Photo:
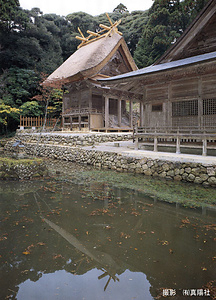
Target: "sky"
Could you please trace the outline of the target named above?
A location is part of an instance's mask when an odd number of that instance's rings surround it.
[[[31,8],[38,7],[45,14],[50,13],[54,13],[58,15],[65,16],[71,13],[78,12],[80,11],[85,12],[94,16],[107,12],[111,12],[119,5],[117,4],[123,3],[127,8],[130,12],[136,10],[145,10],[150,8],[153,3],[153,0],[19,0],[20,4],[22,8],[30,10]]]

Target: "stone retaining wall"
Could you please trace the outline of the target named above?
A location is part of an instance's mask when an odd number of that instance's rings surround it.
[[[90,146],[95,144],[109,142],[118,141],[122,141],[131,140],[132,138],[132,133],[120,133],[122,134],[115,133],[99,134],[101,133],[89,134],[57,134],[59,133],[51,134],[42,134],[22,133],[17,132],[16,136],[16,140],[17,138],[23,142],[33,142],[37,143],[39,139],[40,143],[52,144],[58,144],[72,146]]]
[[[201,184],[205,186],[216,186],[216,166],[214,165],[210,166],[199,163],[188,163],[172,162],[155,159],[155,160],[147,158],[135,158],[131,156],[111,152],[91,150],[87,150],[80,147],[74,147],[62,145],[40,144],[39,147],[38,155],[51,158],[64,160],[94,166],[97,168],[112,169],[121,172],[125,172],[138,173],[150,176],[154,176],[168,179]],[[35,145],[36,144],[26,143],[25,146],[26,153],[30,155],[34,153]],[[9,143],[6,148],[10,151],[11,145]]]

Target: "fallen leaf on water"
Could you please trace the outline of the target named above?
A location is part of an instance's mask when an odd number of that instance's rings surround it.
[[[207,229],[207,231],[210,230],[216,230],[216,224],[212,224],[208,225],[204,225],[203,227]]]
[[[182,223],[185,224],[190,224],[189,218],[187,216],[186,218],[181,220]]]
[[[31,252],[27,250],[21,253],[25,254],[23,255],[29,255],[30,253]]]
[[[163,241],[159,241],[160,244],[164,246],[167,245],[169,245],[169,242],[165,240],[161,240]]]
[[[142,215],[138,212],[132,211],[134,212],[130,212],[132,213],[130,214],[135,216]]]
[[[62,258],[63,258],[61,254],[57,254],[59,255],[55,255],[54,254],[53,259]]]
[[[38,242],[37,244],[41,246],[44,246],[46,244],[42,242]]]
[[[147,232],[143,231],[137,231],[138,234],[145,234]]]

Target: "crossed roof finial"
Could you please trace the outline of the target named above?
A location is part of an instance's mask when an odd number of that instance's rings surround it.
[[[110,23],[110,26],[99,24],[99,26],[103,29],[98,32],[93,32],[89,30],[87,30],[87,33],[90,35],[87,37],[86,38],[79,27],[78,26],[78,30],[81,36],[76,36],[76,40],[77,39],[81,41],[81,43],[78,47],[78,49],[83,46],[98,39],[109,35],[111,32],[113,30],[119,34],[122,35],[122,33],[118,31],[117,25],[118,26],[121,22],[121,20],[117,21],[114,24],[108,14],[107,12],[106,15]]]

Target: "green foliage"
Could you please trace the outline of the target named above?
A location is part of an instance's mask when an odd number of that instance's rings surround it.
[[[10,30],[7,34],[5,30],[0,31],[1,48],[0,53],[0,65],[2,70],[8,69],[12,66],[29,69],[34,69],[40,72],[52,73],[63,61],[62,58],[62,53],[59,36],[55,37],[60,33],[58,27],[52,22],[43,17],[39,9],[32,9],[31,11],[23,10],[20,7],[15,11],[16,25],[16,30]]]
[[[58,118],[60,116],[62,109],[63,90],[64,89],[58,88],[54,88],[51,92],[51,94],[48,109],[48,116],[51,118]]]
[[[14,20],[15,11],[16,9],[19,5],[19,0],[0,0],[0,28],[4,28],[6,29],[10,27],[10,22]]]
[[[29,101],[25,103],[20,106],[20,112],[22,116],[31,117],[37,117],[41,115],[42,115],[43,112],[42,109],[41,105],[36,101]]]
[[[19,120],[19,109],[11,107],[12,106],[6,105],[0,98],[0,133],[4,133],[7,132],[8,127],[11,128],[14,124],[15,123]]]
[[[3,74],[0,79],[0,83],[2,87],[2,88],[0,92],[0,96],[4,101],[5,104],[11,105],[15,107],[18,107],[27,101],[31,98],[36,94],[38,93],[38,85],[40,78],[40,77],[35,71],[26,69],[21,69],[16,67],[12,67]]]
[[[126,12],[128,12],[127,8],[124,4],[120,3],[113,11],[114,12],[118,12],[122,14]]]
[[[123,34],[125,40],[130,51],[132,55],[133,56],[140,38],[142,34],[143,29],[144,29],[148,19],[148,11],[134,11],[129,14],[124,13],[121,17],[122,22],[121,23],[119,27],[119,29]]]
[[[156,61],[176,40],[188,26],[195,17],[199,11],[203,8],[207,0],[198,0],[194,1],[190,0],[185,0],[180,2],[180,0],[154,0],[153,4],[149,11],[148,21],[142,32],[142,36],[139,41],[136,49],[134,54],[134,58],[139,68],[144,67],[150,65]]]
[[[183,29],[186,29],[189,24],[194,20],[197,15],[203,8],[207,3],[210,0],[184,0],[183,5]]]

